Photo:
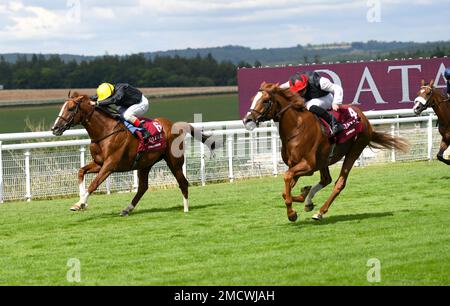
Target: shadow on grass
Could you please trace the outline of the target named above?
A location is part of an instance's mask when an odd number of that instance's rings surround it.
[[[347,215],[341,215],[329,216],[328,218],[326,215],[322,221],[316,221],[310,220],[310,222],[301,222],[296,221],[295,225],[300,226],[310,226],[325,225],[339,223],[339,222],[356,221],[375,218],[380,218],[393,216],[395,214],[392,212],[384,212],[380,213],[367,213]]]
[[[110,213],[95,214],[86,218],[81,219],[76,221],[78,223],[86,222],[103,219],[124,218],[132,218],[135,216],[146,214],[162,213],[167,212],[183,212],[183,206],[174,206],[163,208],[160,207],[156,208],[148,208],[140,209],[139,204],[135,210],[127,217],[122,217],[119,215],[121,211],[109,212]],[[190,212],[207,208],[220,205],[220,203],[215,204],[201,205],[194,205],[190,207]],[[86,212],[81,212],[84,213]]]

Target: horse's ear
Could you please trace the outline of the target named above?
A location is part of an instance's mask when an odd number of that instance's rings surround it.
[[[265,86],[267,83],[264,81],[263,81],[260,86],[260,88],[266,87]]]
[[[421,86],[425,86],[425,81],[423,78],[421,81]]]
[[[68,98],[71,98],[71,90],[69,90],[68,94]]]
[[[80,96],[80,94],[79,93],[75,91],[76,92],[73,92],[71,96],[68,98],[74,99]]]
[[[432,89],[434,85],[434,79],[432,79],[429,84],[429,85]]]

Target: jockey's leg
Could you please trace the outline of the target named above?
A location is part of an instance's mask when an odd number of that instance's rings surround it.
[[[327,110],[332,108],[333,95],[329,94],[329,95],[319,98],[310,100],[306,104],[307,109],[323,119],[330,125],[332,131],[330,137],[343,131],[344,129],[343,125],[337,121],[335,117],[330,114]]]
[[[148,111],[149,107],[149,104],[148,99],[144,96],[142,96],[142,98],[141,103],[130,106],[123,114],[124,119],[131,123],[132,124],[136,127],[138,127],[142,128],[142,135],[145,141],[146,140],[152,135],[148,132],[148,131],[144,126],[144,122],[140,121],[137,117],[142,116]]]

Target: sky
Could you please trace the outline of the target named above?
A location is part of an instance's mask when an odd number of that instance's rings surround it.
[[[295,0],[106,0],[0,0],[0,53],[60,53],[84,55],[125,54],[191,48],[217,47],[229,45],[239,45],[255,49],[264,48],[291,47],[298,45],[376,40],[385,41],[414,41],[418,42],[450,40],[450,0],[321,0],[315,1]]]

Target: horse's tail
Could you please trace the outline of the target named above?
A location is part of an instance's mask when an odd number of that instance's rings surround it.
[[[206,145],[207,145],[210,150],[213,151],[218,148],[218,145],[216,141],[212,135],[208,135],[204,133],[200,130],[195,128],[191,125],[189,125],[190,129],[190,133],[196,140],[200,141]]]
[[[387,133],[373,131],[371,135],[371,141],[369,145],[370,148],[375,149],[397,149],[405,153],[408,152],[410,146],[406,139],[405,139],[401,137],[394,137]]]

